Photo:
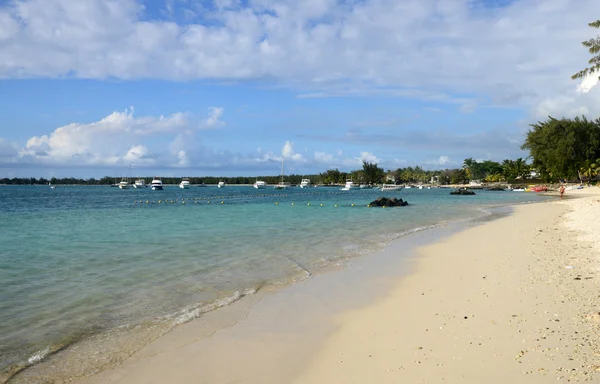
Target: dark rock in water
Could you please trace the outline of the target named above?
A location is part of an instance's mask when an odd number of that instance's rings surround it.
[[[461,188],[463,189],[458,189],[452,192],[450,192],[450,195],[475,195],[475,192],[469,190],[465,188]]]
[[[408,202],[402,199],[392,198],[380,197],[375,200],[369,204],[369,206],[388,207],[394,207],[407,206]]]

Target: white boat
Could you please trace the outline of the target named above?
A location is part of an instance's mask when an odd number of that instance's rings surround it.
[[[380,187],[380,191],[395,191],[402,190],[403,188],[403,186],[394,184],[383,184],[381,188]]]
[[[282,181],[275,185],[274,189],[279,190],[287,189],[291,187],[290,183],[288,182],[284,182]]]
[[[311,180],[309,179],[302,179],[300,184],[300,188],[308,188],[312,186]]]
[[[344,187],[340,189],[343,191],[348,191],[358,189],[359,187],[355,185],[351,177],[348,179],[347,179]]]
[[[253,185],[254,188],[257,189],[264,189],[266,188],[266,184],[265,181],[257,180],[256,180]]]
[[[525,192],[525,189],[523,188],[515,188],[510,191],[517,192]]]
[[[226,186],[226,183],[223,181],[219,181],[217,185],[219,187],[217,188],[222,188]]]
[[[119,182],[118,187],[121,189],[129,189],[129,183],[126,178],[124,178]]]
[[[154,177],[150,185],[152,190],[163,190],[163,185],[162,181],[160,177]]]
[[[49,184],[47,185],[49,185],[51,189],[55,189],[56,187],[56,186],[51,184],[51,182],[49,182]]]
[[[282,157],[281,176],[281,180],[278,184],[274,186],[274,189],[279,190],[287,189],[291,186],[289,182],[284,182],[284,157],[282,152]]]
[[[145,188],[147,186],[145,181],[143,178],[139,178],[134,182],[133,187],[137,189]]]
[[[179,188],[184,189],[189,189],[190,187],[190,185],[189,178],[182,178],[182,180],[179,184]]]

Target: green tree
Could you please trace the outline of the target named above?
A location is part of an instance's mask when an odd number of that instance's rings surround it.
[[[449,182],[452,184],[463,184],[467,182],[468,181],[468,177],[467,172],[465,169],[455,169],[450,171],[449,175]]]
[[[463,163],[463,168],[466,172],[466,178],[472,180],[476,180],[485,178],[485,171],[484,173],[483,163],[479,163],[472,158],[466,158]]]
[[[502,169],[502,174],[506,181],[507,180],[515,180],[518,175],[516,169],[515,163],[514,161],[509,159],[504,159],[501,165]]]
[[[591,66],[572,75],[572,79],[576,79],[585,77],[589,74],[593,74],[596,72],[600,72],[600,36],[595,37],[581,43],[587,48],[590,54],[595,55],[587,63]],[[600,28],[600,20],[587,24],[591,27],[596,29]]]
[[[529,175],[531,170],[529,166],[530,165],[527,165],[525,160],[521,158],[518,158],[514,163],[515,171],[518,177],[519,177],[523,180],[525,180]]]
[[[591,160],[587,159],[582,162],[580,170],[582,176],[586,177],[589,183],[598,173],[599,167],[597,161],[595,162]]]
[[[545,178],[549,180],[555,180],[565,178],[581,178],[581,165],[588,159],[593,159],[600,156],[600,119],[593,121],[588,120],[584,117],[572,119],[557,119],[550,117],[547,121],[531,125],[522,148],[529,150],[533,160],[532,166]]]
[[[376,184],[381,182],[384,177],[385,173],[384,168],[379,168],[377,164],[369,162],[363,160],[363,166],[362,175],[364,178],[364,182],[371,184]]]

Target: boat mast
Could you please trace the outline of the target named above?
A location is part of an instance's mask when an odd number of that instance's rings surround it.
[[[284,154],[282,150],[282,161],[281,178],[281,184],[283,184],[284,178]]]

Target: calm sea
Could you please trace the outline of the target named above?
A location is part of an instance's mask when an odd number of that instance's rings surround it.
[[[292,188],[286,191],[258,190],[251,187],[192,187],[186,190],[167,185],[163,191],[93,187],[0,186],[0,378],[1,382],[23,367],[31,366],[52,355],[65,357],[56,372],[47,372],[48,377],[74,377],[87,374],[116,363],[175,326],[261,290],[281,287],[343,265],[349,259],[378,250],[394,239],[447,222],[482,217],[490,206],[536,201],[542,197],[531,193],[479,191],[476,196],[450,196],[448,189],[408,189],[384,194],[404,198],[411,205],[400,208],[368,208],[367,204],[383,193],[376,190],[341,191],[337,188]]]

